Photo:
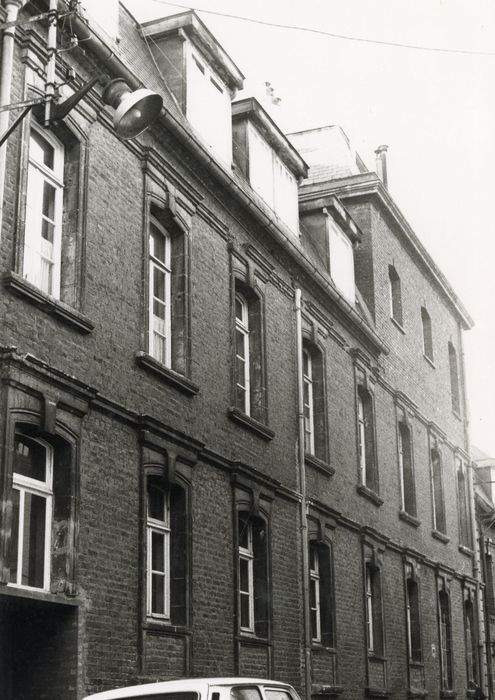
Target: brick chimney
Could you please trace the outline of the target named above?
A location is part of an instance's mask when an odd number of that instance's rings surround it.
[[[384,186],[386,189],[388,186],[387,163],[387,157],[388,145],[381,145],[375,150],[376,160],[376,171]]]

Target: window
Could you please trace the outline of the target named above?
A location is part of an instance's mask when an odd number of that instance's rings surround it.
[[[268,585],[267,532],[266,522],[262,517],[250,515],[248,511],[239,511],[237,516],[238,560],[238,615],[240,631],[264,638],[268,637],[269,625]]]
[[[382,607],[381,576],[381,570],[368,561],[365,566],[365,595],[366,613],[367,647],[369,653],[378,656],[383,656],[384,650]]]
[[[408,653],[410,662],[417,663],[421,663],[422,659],[421,629],[420,622],[419,591],[419,587],[412,570],[412,566],[406,565],[406,612]]]
[[[475,611],[475,607],[473,603],[474,592],[470,590],[465,592],[464,610],[465,645],[466,655],[466,668],[468,685],[471,683],[478,683],[478,672],[477,653],[478,643],[476,627]]]
[[[153,216],[150,221],[149,246],[149,339],[150,354],[165,366],[170,366],[171,360],[171,314],[170,309],[171,287],[171,269],[170,264],[171,252],[170,237],[166,230]]]
[[[305,341],[303,348],[303,398],[304,418],[305,450],[307,454],[315,456],[323,461],[327,460],[327,427],[323,357],[321,352],[317,346]]]
[[[460,397],[459,378],[458,371],[457,354],[453,344],[449,341],[448,346],[451,391],[452,409],[455,413],[460,414]]]
[[[176,625],[185,625],[187,621],[187,564],[188,560],[187,541],[187,513],[186,490],[177,484],[171,485],[166,482],[158,469],[148,468],[146,483],[146,613],[148,617],[160,621],[170,622]]]
[[[321,644],[327,647],[335,647],[334,627],[333,580],[331,568],[331,552],[329,544],[313,541],[309,542],[309,589],[311,633],[313,643]]]
[[[235,407],[245,414],[260,422],[266,422],[266,392],[264,384],[265,378],[261,300],[259,296],[237,279],[235,283],[234,308],[234,335],[235,401]]]
[[[469,499],[469,492],[467,476],[467,465],[460,457],[456,457],[455,461],[456,465],[458,506],[459,520],[459,536],[460,544],[469,548],[473,547],[472,537],[471,520],[470,515],[471,511]]]
[[[335,285],[349,303],[354,304],[355,300],[355,287],[354,256],[353,245],[349,239],[331,217],[328,217],[329,234],[329,253],[330,275]]]
[[[359,465],[360,483],[378,494],[378,478],[375,451],[374,419],[373,400],[370,392],[363,385],[358,385],[357,398],[358,451],[359,455]]]
[[[416,515],[416,506],[415,487],[413,463],[412,441],[410,427],[403,421],[399,421],[398,426],[399,454],[399,463],[401,483],[402,509],[407,513],[415,517]]]
[[[452,639],[450,615],[450,605],[449,594],[444,590],[440,590],[438,595],[439,617],[440,662],[441,672],[441,683],[442,689],[451,689],[453,680],[452,667]]]
[[[26,279],[47,294],[60,299],[61,273],[61,248],[64,183],[64,147],[49,131],[39,129],[33,121],[29,138],[29,159],[27,181],[23,264],[23,274]]]
[[[423,350],[424,354],[429,360],[433,361],[434,357],[433,352],[433,343],[432,330],[431,319],[429,314],[425,307],[422,307],[421,310],[422,328],[423,336]]]
[[[401,287],[400,278],[394,266],[390,264],[388,269],[389,273],[389,284],[390,306],[390,312],[391,316],[398,324],[402,326],[403,322],[402,308]]]
[[[147,349],[149,354],[159,365],[173,370],[182,375],[188,375],[190,364],[189,329],[188,298],[189,294],[188,271],[188,235],[179,223],[179,219],[169,210],[153,205],[149,209],[148,232],[148,271],[146,295],[148,301],[147,320]]]
[[[50,585],[50,566],[53,484],[53,448],[43,440],[16,432],[14,445],[12,501],[12,530],[8,558],[8,565],[10,569],[10,583],[15,586],[48,590]]]
[[[440,452],[436,448],[430,449],[431,474],[433,497],[433,521],[435,530],[442,533],[446,533],[446,522],[444,501],[443,494],[443,484],[442,465]]]

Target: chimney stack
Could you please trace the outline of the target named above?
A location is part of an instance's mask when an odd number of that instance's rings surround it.
[[[387,157],[388,145],[381,145],[375,150],[376,160],[376,171],[383,184],[385,188],[388,188],[387,161]]]

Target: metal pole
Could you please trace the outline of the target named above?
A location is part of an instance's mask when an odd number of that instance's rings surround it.
[[[304,420],[303,385],[302,323],[301,304],[301,290],[297,287],[295,294],[296,336],[298,400],[298,451],[299,487],[301,495],[300,506],[300,517],[302,560],[303,617],[304,621],[304,657],[305,691],[306,700],[311,700],[311,685],[312,681],[311,666],[311,635],[309,601],[309,563],[308,540],[307,505],[305,463]]]

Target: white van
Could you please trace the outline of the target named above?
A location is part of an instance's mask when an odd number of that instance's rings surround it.
[[[285,683],[263,679],[243,678],[194,678],[172,681],[160,682],[145,684],[102,692],[88,696],[83,700],[126,700],[132,698],[139,698],[143,700],[300,700],[295,690],[289,685]]]

